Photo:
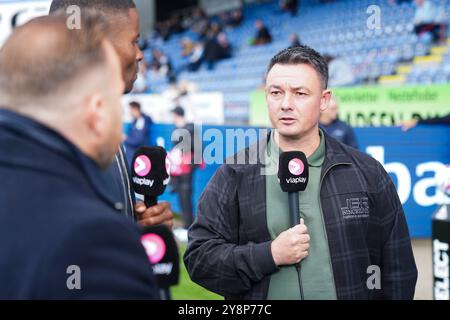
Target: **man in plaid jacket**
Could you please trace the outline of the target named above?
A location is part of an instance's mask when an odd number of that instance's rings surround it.
[[[327,108],[331,93],[327,88],[328,70],[324,58],[311,48],[301,46],[284,50],[271,59],[266,80],[266,98],[270,117],[274,130],[255,145],[242,151],[219,168],[207,186],[200,200],[196,219],[189,231],[189,244],[183,260],[193,281],[229,299],[413,299],[417,273],[405,216],[393,183],[381,164],[369,156],[338,142],[319,129],[318,124],[321,112]],[[307,155],[310,175],[306,190],[300,193],[301,222],[292,228],[289,223],[288,196],[282,192],[276,176],[263,169],[277,164],[277,152],[299,150]],[[301,263],[301,269],[294,268],[296,263]]]

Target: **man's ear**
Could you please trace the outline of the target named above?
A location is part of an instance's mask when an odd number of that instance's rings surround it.
[[[102,129],[103,125],[104,111],[104,103],[103,99],[101,95],[97,93],[93,93],[86,98],[85,103],[84,109],[85,113],[85,122],[91,133],[93,133],[96,135],[101,135],[103,131]]]
[[[322,112],[326,110],[328,108],[331,97],[332,94],[330,90],[327,90],[323,91],[320,104],[320,112]]]

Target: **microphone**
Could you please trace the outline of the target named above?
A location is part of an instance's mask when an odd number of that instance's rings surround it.
[[[278,177],[282,191],[284,192],[288,192],[289,204],[289,208],[291,219],[291,225],[292,227],[300,223],[299,191],[305,191],[309,177],[309,171],[307,159],[304,153],[300,151],[291,151],[289,152],[284,152],[280,154],[279,161]]]
[[[287,152],[281,153],[279,159],[279,164],[278,177],[282,191],[284,192],[288,192],[289,206],[291,221],[291,226],[293,227],[300,223],[299,192],[306,189],[309,177],[309,169],[306,156],[303,152],[296,151]],[[300,262],[295,264],[298,276],[298,283],[300,292],[300,296],[303,301],[304,297],[301,276],[301,266]]]
[[[177,246],[171,230],[164,225],[146,226],[142,231],[141,242],[152,265],[153,273],[156,277],[160,291],[160,296],[162,300],[170,300],[170,294],[169,287],[178,283],[180,270],[179,265],[179,256]],[[157,204],[157,197],[163,194],[169,182],[170,162],[165,149],[161,147],[146,147],[144,146],[137,149],[133,157],[131,172],[132,172],[132,183],[134,191],[139,194],[144,195],[144,202],[147,207],[151,207]]]
[[[156,277],[157,282],[160,289],[160,296],[162,300],[170,300],[170,294],[169,287],[178,284],[180,271],[178,249],[172,232],[165,225],[158,225],[154,226],[148,226],[143,229],[141,237],[141,242],[152,265],[153,273]]]
[[[165,148],[159,147],[140,147],[135,153],[133,157],[131,172],[132,172],[132,183],[134,191],[138,194],[144,195],[144,202],[147,207],[151,207],[157,204],[157,197],[164,193],[165,189],[169,182],[170,163]]]

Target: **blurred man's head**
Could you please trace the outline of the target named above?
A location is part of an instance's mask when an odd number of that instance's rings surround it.
[[[338,103],[335,97],[331,96],[328,106],[322,113],[320,119],[320,123],[325,125],[329,125],[330,124],[338,118]]]
[[[292,46],[293,45],[298,45],[300,44],[300,40],[298,34],[294,33],[293,33],[289,35],[289,40]]]
[[[50,14],[62,9],[65,11],[69,7],[73,5],[80,7],[82,9],[92,9],[100,12],[105,15],[110,25],[109,37],[118,54],[121,61],[123,77],[126,86],[125,93],[130,92],[137,77],[139,61],[143,60],[143,55],[139,47],[138,43],[140,35],[140,29],[139,16],[135,4],[133,0],[53,0],[51,5]]]
[[[255,23],[255,28],[259,30],[260,29],[261,29],[264,25],[262,21],[263,20],[256,20]]]
[[[114,159],[114,155],[118,150],[122,138],[121,127],[122,122],[120,100],[124,88],[119,59],[107,35],[109,31],[107,22],[98,13],[82,11],[81,30],[69,30],[66,25],[66,16],[62,14],[38,18],[16,29],[0,50],[0,105],[12,111],[34,119],[59,132],[89,156],[101,167],[105,167]]]
[[[186,124],[185,116],[185,112],[183,108],[180,106],[176,106],[175,108],[171,110],[175,126],[179,128],[182,127],[184,127]]]
[[[326,63],[322,56],[314,50],[305,46],[292,47],[282,51],[272,58],[268,68],[266,82],[266,99],[269,110],[269,117],[274,128],[277,129],[281,136],[287,139],[298,139],[313,133],[317,131],[320,113],[327,108],[330,97],[330,92],[327,88],[328,76],[328,68]]]
[[[130,112],[133,119],[134,120],[136,120],[141,117],[142,113],[141,112],[141,106],[139,102],[134,101],[129,104],[130,108]]]

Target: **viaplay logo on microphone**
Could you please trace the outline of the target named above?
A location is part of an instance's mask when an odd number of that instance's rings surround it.
[[[142,177],[146,176],[150,173],[151,169],[151,160],[145,155],[139,155],[141,156],[137,157],[134,163],[134,171],[137,176]],[[153,186],[154,182],[154,180],[152,180],[144,178],[133,177],[133,182],[139,185]]]
[[[166,252],[166,246],[164,241],[159,235],[152,233],[151,234],[147,234],[143,236],[142,235],[141,241],[146,251],[147,255],[149,259],[152,264],[156,264],[162,260]]]
[[[300,159],[297,158],[291,159],[288,164],[288,169],[291,174],[295,176],[299,176],[303,173],[305,168],[304,164]],[[296,178],[290,177],[291,178],[286,178],[286,183],[290,184],[291,183],[295,184],[298,183],[303,183],[307,182],[305,177],[300,177]]]
[[[168,163],[167,153],[163,147],[148,147],[142,146],[134,154],[132,163],[130,167],[130,170],[132,174],[132,184],[135,192],[142,195],[156,197],[163,194],[170,179],[170,176],[166,169],[170,169],[170,163]]]
[[[137,157],[135,162],[134,165],[134,169],[136,174],[141,177],[146,176],[151,170],[151,163],[150,159],[146,156],[144,155],[140,155],[142,156]]]
[[[299,159],[297,158],[295,158],[291,160],[288,165],[288,168],[291,174],[298,176],[302,174],[304,170],[304,166],[303,162]]]
[[[141,242],[152,265],[153,273],[158,276],[169,276],[173,269],[174,265],[171,261],[164,262],[162,261],[166,255],[167,249],[166,244],[163,238],[159,235],[155,233],[149,233],[151,234],[146,234],[141,237]]]
[[[306,156],[303,152],[299,151],[289,151],[287,152],[282,152],[279,157],[278,172],[278,177],[282,191],[291,193],[296,192],[304,191],[307,185],[309,176],[308,163]]]

